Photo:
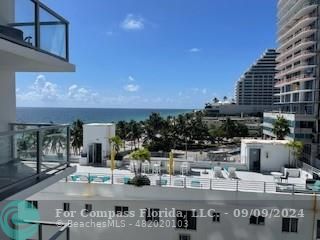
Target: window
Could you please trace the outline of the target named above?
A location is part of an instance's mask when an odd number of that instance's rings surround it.
[[[159,222],[160,219],[159,214],[160,209],[151,208],[147,208],[145,213],[146,215],[145,214],[145,219],[146,221]]]
[[[92,204],[85,204],[85,209],[87,213],[91,212],[92,210]]]
[[[115,214],[119,216],[127,216],[129,211],[129,208],[125,206],[115,206]]]
[[[251,217],[250,215],[249,223],[255,225],[264,225],[265,223],[265,217],[259,216],[258,217],[253,215]]]
[[[33,209],[38,209],[38,202],[36,201],[27,201],[26,204],[26,208]]]
[[[283,218],[282,221],[282,232],[293,232],[297,233],[298,231],[298,219],[296,218]]]
[[[320,237],[320,220],[317,220],[317,233],[316,238],[319,239]]]
[[[192,230],[196,230],[196,225],[197,221],[196,216],[196,212],[194,211],[176,210],[176,228],[183,229]]]
[[[191,240],[191,236],[189,235],[184,234],[180,234],[179,236],[179,240]]]
[[[70,203],[63,203],[63,211],[70,211]]]
[[[220,222],[220,213],[215,213],[217,212],[213,213],[213,220],[212,218],[213,222]]]

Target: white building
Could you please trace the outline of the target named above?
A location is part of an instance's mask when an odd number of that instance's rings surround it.
[[[0,209],[10,200],[22,200],[67,176],[75,171],[75,167],[71,167],[69,163],[70,151],[69,145],[70,139],[70,131],[69,126],[61,125],[44,125],[16,124],[16,88],[15,75],[19,72],[75,72],[75,66],[69,62],[69,43],[68,22],[54,11],[37,0],[0,0],[0,80],[1,84],[0,93]],[[45,140],[49,140],[49,136],[53,131],[61,137],[61,146],[56,149],[54,155],[48,153],[44,150]],[[0,239],[9,239],[7,235],[0,228]],[[34,144],[29,144],[26,137],[32,137]],[[4,219],[0,224],[5,224]]]
[[[268,172],[277,171],[286,165],[290,165],[293,160],[290,157],[290,149],[287,145],[289,141],[285,140],[269,140],[243,139],[241,142],[241,163],[246,165],[250,171],[264,172]]]
[[[110,139],[115,136],[116,127],[115,124],[111,123],[105,123],[107,124],[99,123],[93,123],[89,124],[84,124],[83,127],[83,152],[87,153],[89,159],[93,147],[95,145],[98,149],[93,150],[97,152],[94,154],[97,154],[101,156],[101,161],[111,154],[111,148]]]
[[[272,106],[276,102],[278,102],[279,97],[274,94],[279,93],[279,89],[275,88],[276,61],[277,53],[275,49],[268,49],[241,77],[237,82],[235,90],[236,101],[237,105],[250,105],[261,106],[261,110],[263,111],[265,106]]]
[[[303,0],[278,0],[278,46],[277,50],[280,54],[277,58],[277,68],[278,72],[276,76],[277,80],[276,87],[281,90],[279,94],[280,100],[277,104],[278,113],[269,113],[265,115],[266,121],[265,127],[276,118],[277,115],[282,115],[290,121],[294,130],[289,137],[296,140],[303,141],[304,145],[303,156],[303,161],[307,162],[315,166],[320,166],[319,161],[319,77],[319,13],[319,1]],[[265,134],[272,137],[269,130],[265,128]]]

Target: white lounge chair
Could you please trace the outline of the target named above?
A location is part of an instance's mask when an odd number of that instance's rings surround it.
[[[222,171],[222,168],[220,167],[214,167],[214,177],[217,178],[224,178]]]

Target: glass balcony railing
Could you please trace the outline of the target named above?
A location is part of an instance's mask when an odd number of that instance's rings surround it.
[[[54,56],[66,61],[69,61],[68,42],[68,31],[69,22],[49,8],[38,0],[20,0],[15,2],[14,22],[9,23],[6,25],[0,25],[0,37],[24,46],[35,49]]]
[[[30,240],[70,240],[70,227],[68,224],[64,224],[52,222],[32,221],[26,220],[25,222],[22,218],[21,220],[25,223],[23,224],[27,227],[30,225],[36,225],[38,230],[35,234]],[[17,232],[19,235],[19,230]]]
[[[0,133],[0,193],[11,189],[20,184],[29,181],[45,179],[69,167],[70,139],[70,130],[68,125],[39,125],[17,124],[12,124],[12,131]]]

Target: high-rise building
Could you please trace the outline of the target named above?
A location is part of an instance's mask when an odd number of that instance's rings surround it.
[[[1,225],[14,222],[9,217],[23,215],[18,207],[18,203],[37,192],[66,177],[75,171],[75,167],[70,165],[70,128],[66,125],[16,123],[16,73],[23,72],[75,72],[75,66],[69,62],[68,30],[69,22],[38,0],[0,0],[0,80],[1,84],[0,91],[0,207],[1,214],[9,216],[8,220],[1,220]],[[47,133],[54,132],[61,134],[63,147],[54,154],[45,151],[44,146],[53,139]],[[16,227],[20,224],[15,224],[15,227],[0,228],[0,239],[28,239],[18,232]],[[47,232],[41,230],[42,226],[47,226],[47,223],[38,222],[39,232],[37,239],[44,239],[41,232]],[[36,203],[30,202],[27,209],[37,207]],[[10,199],[12,204],[17,203],[13,214],[13,205],[8,205]],[[9,209],[10,214],[4,214]]]
[[[277,102],[279,97],[275,94],[279,92],[274,86],[275,82],[276,66],[276,61],[277,53],[275,49],[269,49],[245,72],[237,82],[235,92],[236,97],[236,101],[238,105],[247,105],[268,106],[272,105]]]
[[[281,115],[287,119],[290,123],[291,133],[287,138],[293,140],[298,140],[304,142],[303,160],[314,165],[319,165],[317,160],[319,151],[319,92],[319,45],[319,1],[313,0],[278,0],[278,45],[277,70],[279,71],[276,76],[277,81],[276,87],[280,89],[280,100],[277,105],[278,113],[265,113],[264,126],[264,134],[268,136],[273,136],[271,127],[277,116]]]

